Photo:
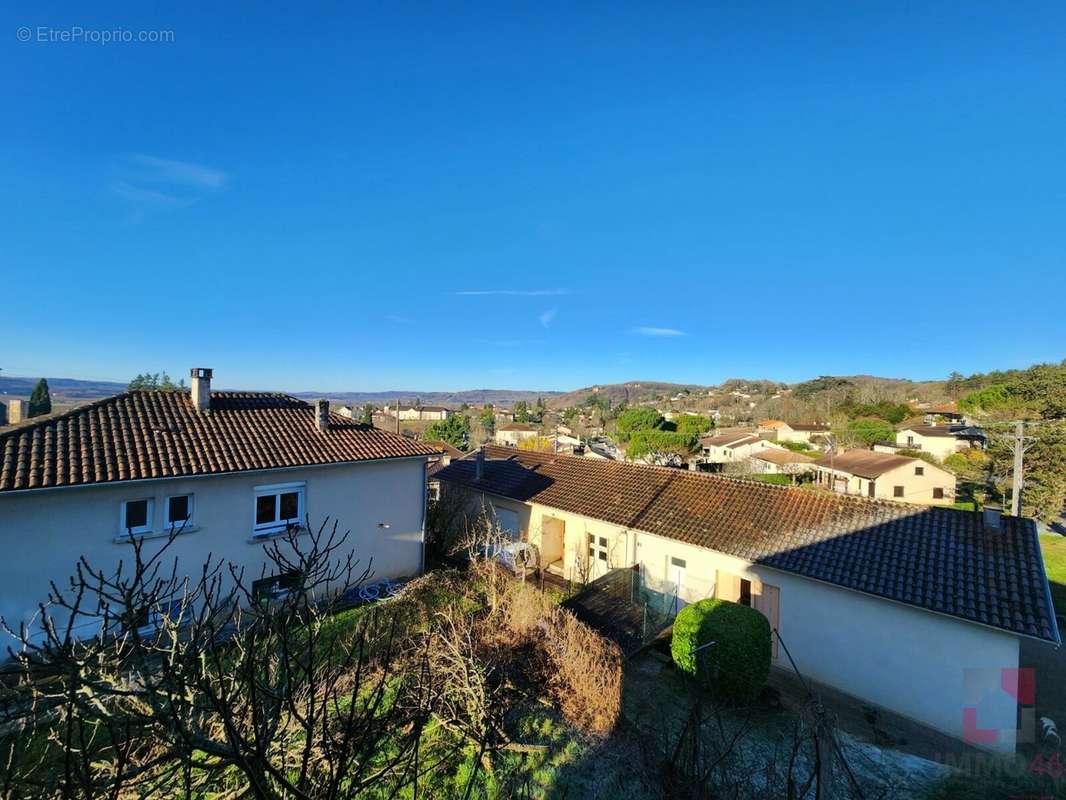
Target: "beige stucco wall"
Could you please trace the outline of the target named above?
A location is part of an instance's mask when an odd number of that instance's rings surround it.
[[[777,429],[777,441],[784,441],[798,443],[805,443],[812,444],[812,436],[825,436],[828,431],[802,431],[796,430],[787,424]]]
[[[0,611],[10,623],[25,619],[47,595],[49,579],[64,584],[82,554],[96,567],[112,569],[132,555],[131,545],[114,541],[120,534],[120,502],[152,496],[156,529],[161,531],[167,495],[193,494],[193,531],[178,536],[168,550],[168,564],[175,558],[195,570],[210,555],[246,568],[246,575],[259,577],[268,562],[262,541],[252,541],[254,490],[259,486],[305,481],[305,509],[314,526],[329,518],[351,533],[344,546],[366,564],[370,559],[376,577],[398,577],[418,574],[422,563],[423,500],[425,493],[424,459],[397,460],[158,481],[142,481],[105,486],[0,494],[0,531],[6,556],[0,564]],[[166,538],[145,539],[144,554],[157,552]]]
[[[767,440],[759,439],[735,447],[721,446],[714,446],[703,448],[704,459],[712,463],[741,463],[748,459],[753,454],[769,448],[774,448],[778,446]]]
[[[586,546],[587,535],[604,536],[611,542],[612,568],[640,564],[648,586],[670,594],[682,579],[678,594],[683,603],[715,596],[717,574],[721,571],[778,589],[778,632],[803,675],[957,737],[963,734],[963,706],[976,703],[979,727],[1002,729],[1002,735],[989,749],[1013,753],[1016,704],[1004,692],[993,692],[977,701],[967,694],[967,669],[995,671],[1018,667],[1019,641],[1014,635],[809,579],[665,537],[633,530],[543,506],[481,494],[481,500],[517,511],[521,515],[523,536],[538,545],[544,517],[566,521],[566,575],[571,576],[576,553]],[[790,669],[786,655],[779,649],[776,660],[778,668]],[[670,562],[674,557],[686,561],[683,575]]]
[[[955,501],[956,476],[926,461],[917,459],[912,463],[901,466],[880,475],[873,481],[838,470],[831,470],[827,467],[818,467],[818,482],[824,482],[827,476],[845,478],[847,482],[846,493],[869,497],[869,484],[874,483],[874,498],[921,504],[948,504]],[[934,498],[934,488],[943,488],[944,498]],[[903,497],[897,497],[893,491],[896,486],[903,486]],[[924,474],[919,476],[915,474],[915,467],[922,468]],[[835,484],[827,484],[830,488]]]
[[[400,409],[399,414],[400,420],[429,420],[436,421],[445,419],[449,416],[450,412],[446,410],[441,411],[413,408],[408,409]],[[386,406],[386,413],[391,413],[390,409]]]
[[[896,443],[902,447],[913,447],[915,443],[920,446],[921,451],[929,453],[941,461],[959,449],[959,444],[955,437],[947,436],[926,436],[912,430],[905,429],[897,432]],[[913,438],[913,444],[907,441]]]
[[[765,474],[785,474],[796,475],[803,473],[812,471],[814,468],[812,464],[808,462],[796,462],[783,465],[772,462],[766,461],[756,458],[751,458],[753,472],[759,472]]]
[[[517,446],[518,442],[538,436],[536,431],[529,431],[501,430],[497,429],[494,435],[494,441],[498,444],[509,446]]]

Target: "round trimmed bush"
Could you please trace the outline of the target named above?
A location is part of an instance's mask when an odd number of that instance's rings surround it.
[[[772,655],[771,630],[767,619],[757,610],[732,602],[716,599],[706,599],[683,608],[674,621],[671,645],[672,658],[677,668],[714,690],[719,697],[730,702],[743,703],[755,700],[768,677]],[[693,652],[696,648],[713,641],[715,645],[698,652]]]

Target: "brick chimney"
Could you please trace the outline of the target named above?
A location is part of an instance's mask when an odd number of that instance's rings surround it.
[[[330,405],[327,399],[322,398],[315,401],[316,423],[319,431],[324,432],[328,431],[329,421],[329,413]]]
[[[213,371],[209,368],[192,368],[190,372],[191,380],[191,396],[194,407],[200,412],[206,412],[210,410],[211,402],[210,396],[212,375]]]

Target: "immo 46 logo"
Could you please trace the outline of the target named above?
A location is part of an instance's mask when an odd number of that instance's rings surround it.
[[[1031,668],[964,668],[963,740],[969,743],[995,749],[997,745],[1032,743],[1036,741],[1035,670]]]

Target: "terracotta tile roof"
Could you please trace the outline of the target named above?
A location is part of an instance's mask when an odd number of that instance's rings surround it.
[[[829,432],[830,426],[826,424],[796,424],[786,423],[793,431],[814,432]]]
[[[536,430],[533,426],[523,423],[512,423],[500,427],[496,430],[503,431],[534,432]]]
[[[424,443],[432,448],[436,452],[442,453],[456,459],[464,457],[464,453],[460,450],[444,440],[426,440]]]
[[[788,449],[768,448],[754,454],[752,457],[767,462],[781,465],[803,463],[812,463],[816,460],[809,456]]]
[[[1059,640],[1034,524],[1029,519],[1003,517],[1000,530],[985,529],[979,514],[942,508],[914,506],[680,470],[487,447],[483,480],[476,481],[474,459],[469,456],[437,472],[438,479],[522,501],[532,502],[681,541],[824,582],[967,620],[1054,642]]]
[[[777,429],[788,424],[781,420],[772,419],[769,419],[758,422],[758,428],[766,428]]]
[[[0,434],[0,491],[49,488],[142,479],[177,477],[432,454],[432,447],[331,413],[327,432],[318,431],[314,406],[290,396],[270,393],[212,392],[210,413],[197,413],[187,392],[133,391],[108,398]]]

